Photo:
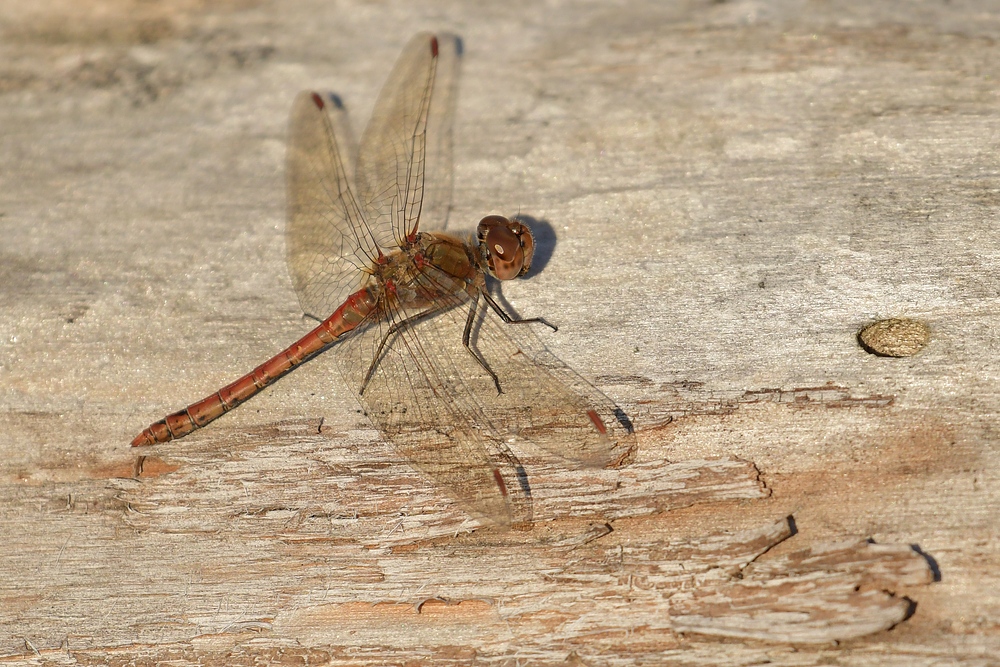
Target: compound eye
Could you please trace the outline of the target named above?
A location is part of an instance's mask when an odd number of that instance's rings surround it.
[[[523,265],[523,255],[519,237],[512,230],[505,226],[497,226],[490,230],[486,237],[486,244],[493,261],[493,270],[498,280],[509,280],[520,275]]]
[[[509,280],[525,274],[529,270],[533,248],[533,240],[529,229],[519,222],[510,220],[501,216],[494,215],[483,218],[479,225],[479,239],[491,274],[499,280]]]
[[[486,241],[490,252],[497,258],[503,261],[508,262],[513,261],[521,247],[518,236],[505,226],[496,226],[487,235]]]

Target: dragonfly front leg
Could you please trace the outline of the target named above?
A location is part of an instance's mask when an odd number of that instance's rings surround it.
[[[557,332],[558,328],[540,317],[530,318],[515,318],[508,314],[503,309],[493,298],[485,288],[480,290],[484,298],[491,308],[501,319],[505,324],[540,323],[548,327]]]

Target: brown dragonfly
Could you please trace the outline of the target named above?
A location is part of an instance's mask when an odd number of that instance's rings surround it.
[[[153,445],[185,436],[236,407],[302,363],[334,345],[342,375],[361,400],[368,418],[414,467],[430,476],[474,513],[502,526],[530,519],[530,488],[525,472],[507,444],[522,438],[576,465],[612,468],[630,461],[636,446],[630,420],[606,397],[546,350],[530,327],[552,326],[540,318],[521,319],[507,312],[494,294],[495,282],[522,276],[530,269],[534,248],[533,234],[524,223],[491,214],[480,221],[475,237],[465,240],[441,231],[450,201],[451,152],[445,136],[454,109],[454,89],[461,44],[456,36],[419,34],[408,43],[383,88],[361,140],[353,180],[345,167],[347,141],[342,130],[330,120],[336,99],[308,91],[299,94],[292,107],[287,154],[287,255],[292,281],[305,314],[322,322],[298,341],[241,378],[205,398],[149,426],[131,442],[133,446]]]

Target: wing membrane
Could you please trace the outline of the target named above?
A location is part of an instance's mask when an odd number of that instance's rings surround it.
[[[290,122],[286,170],[288,215],[287,249],[291,278],[304,313],[323,320],[363,283],[365,269],[382,254],[398,249],[423,217],[426,229],[445,226],[451,195],[451,127],[454,115],[461,44],[457,36],[420,33],[407,44],[382,91],[360,144],[355,187],[350,178],[350,138],[334,128],[347,128],[347,122],[331,123],[330,113],[342,121],[346,115],[338,99],[309,91],[301,92],[294,102]]]
[[[475,405],[461,376],[469,370],[461,343],[462,328],[458,326],[455,314],[464,312],[461,298],[450,296],[439,304],[444,310],[399,330],[379,353],[380,346],[391,327],[420,312],[389,310],[389,319],[374,324],[345,342],[339,356],[346,381],[356,392],[362,385],[372,359],[379,354],[378,361],[361,397],[367,416],[403,456],[477,514],[501,526],[530,521],[530,508],[519,462],[497,435],[498,431]]]
[[[445,225],[451,190],[450,124],[453,116],[460,44],[456,37],[421,34],[411,40],[397,62],[375,105],[373,116],[361,140],[354,188],[345,166],[347,141],[338,135],[328,113],[332,101],[310,92],[301,93],[293,104],[287,162],[288,212],[288,260],[293,282],[304,312],[323,320],[378,270],[399,268],[380,295],[382,301],[372,319],[341,343],[335,353],[350,388],[360,392],[369,418],[401,454],[480,515],[502,526],[530,520],[530,494],[522,467],[506,445],[511,439],[524,438],[567,460],[588,466],[611,467],[629,461],[636,446],[630,425],[613,403],[549,352],[527,325],[505,325],[482,301],[472,304],[462,279],[398,251],[416,242],[415,231]],[[504,393],[498,396],[493,380],[462,342],[469,311],[476,307],[472,343],[483,361],[496,373]],[[410,294],[410,308],[395,301],[397,294]]]
[[[476,377],[476,392],[491,423],[506,425],[506,434],[522,438],[568,461],[589,467],[617,467],[631,461],[635,454],[636,443],[631,424],[625,415],[611,400],[550,352],[532,329],[536,324],[505,324],[490,310],[483,308],[476,323],[472,343],[497,375],[504,393],[497,397],[491,378]]]
[[[498,396],[492,379],[462,344],[462,335],[471,303],[465,295],[442,298],[443,309],[400,329],[388,338],[362,398],[370,418],[402,454],[481,515],[502,525],[521,520],[528,511],[530,490],[523,486],[523,473],[506,444],[519,437],[577,465],[591,467],[615,467],[631,461],[636,445],[631,426],[614,403],[549,352],[527,325],[504,324],[494,312],[480,306],[472,343],[499,378],[504,393]],[[374,326],[350,342],[342,358],[346,379],[356,391],[391,326],[418,315],[418,311],[393,312],[390,321]],[[431,268],[416,278],[431,290],[441,288]],[[500,471],[504,483],[497,482],[494,471]]]
[[[433,221],[435,226],[443,225],[451,192],[450,122],[453,115],[460,44],[455,36],[420,33],[410,40],[395,65],[375,104],[371,118],[361,140],[356,178],[360,200],[377,235],[377,241],[384,247],[402,247],[407,237],[416,231],[424,210],[443,219]],[[425,176],[428,172],[434,176],[425,190]]]
[[[317,92],[303,91],[294,100],[290,121],[286,165],[287,224],[286,235],[287,258],[291,277],[303,311],[316,319],[324,319],[340,305],[348,295],[360,287],[364,269],[378,256],[379,250],[371,234],[352,190],[335,134],[326,110],[327,103]]]

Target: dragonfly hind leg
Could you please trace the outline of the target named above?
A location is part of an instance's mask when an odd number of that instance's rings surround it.
[[[392,325],[386,332],[382,339],[371,363],[367,371],[358,395],[363,395],[382,357],[383,352],[389,340],[406,328],[411,326],[444,309],[437,307],[420,312]]]

